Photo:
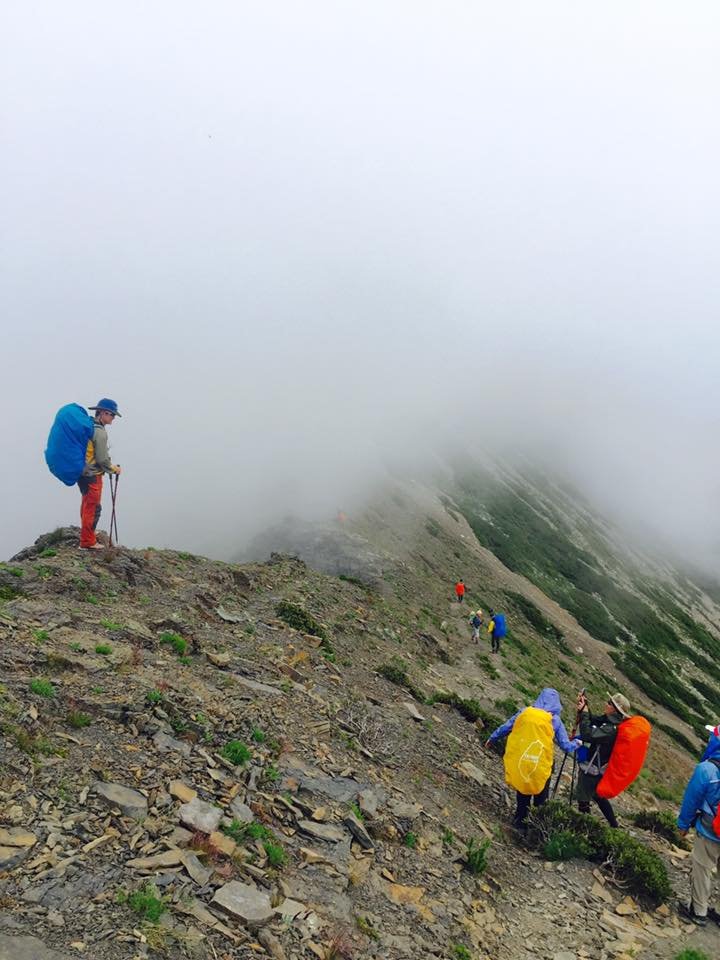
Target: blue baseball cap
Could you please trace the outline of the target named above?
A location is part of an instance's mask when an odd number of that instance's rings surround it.
[[[98,411],[104,411],[109,412],[118,417],[122,415],[119,413],[117,403],[113,400],[108,398],[104,398],[99,400],[96,406],[92,406],[88,407],[89,410]]]

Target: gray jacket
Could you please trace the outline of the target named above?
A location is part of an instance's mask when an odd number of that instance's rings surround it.
[[[85,476],[96,476],[109,471],[112,465],[109,452],[108,440],[106,430],[104,426],[96,421],[95,424],[93,440],[89,441],[86,457],[86,464],[82,474]]]

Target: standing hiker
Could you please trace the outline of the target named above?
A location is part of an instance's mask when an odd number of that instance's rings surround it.
[[[577,700],[579,727],[579,738],[589,747],[587,758],[578,763],[580,772],[578,777],[577,794],[579,811],[590,814],[590,803],[594,800],[611,827],[616,828],[618,824],[610,800],[597,795],[597,788],[608,766],[617,736],[619,724],[631,716],[629,700],[620,693],[609,695],[603,713],[599,715],[591,715],[586,694],[581,691]]]
[[[464,582],[461,578],[455,585],[455,592],[457,599],[458,603],[462,603],[465,595],[466,589]]]
[[[119,466],[113,465],[110,458],[106,428],[115,418],[121,416],[114,400],[103,397],[96,406],[87,408],[95,412],[93,438],[88,442],[85,458],[85,466],[81,475],[77,482],[82,495],[81,506],[81,524],[80,547],[84,549],[102,549],[102,545],[97,542],[96,529],[101,513],[101,503],[103,480],[103,474],[107,472],[119,475],[121,471]]]
[[[507,625],[504,613],[497,613],[491,608],[489,612],[490,620],[488,626],[488,631],[491,637],[491,652],[495,653],[499,653],[501,639],[507,635]]]
[[[681,905],[679,913],[699,926],[705,926],[709,918],[720,924],[720,913],[709,906],[713,874],[720,862],[720,837],[714,825],[720,803],[720,726],[707,726],[710,735],[706,749],[686,788],[677,821],[678,828],[682,836],[686,836],[691,826],[695,827],[696,835],[692,851],[691,899],[688,905]]]
[[[516,789],[516,809],[513,821],[514,828],[524,830],[531,802],[537,807],[543,805],[548,799],[553,763],[553,741],[567,754],[574,753],[581,745],[581,740],[570,740],[561,718],[562,706],[558,692],[553,688],[544,688],[532,706],[517,712],[491,734],[485,744],[489,749],[490,744],[502,737],[508,736],[504,757],[505,781]]]
[[[470,619],[470,623],[473,629],[472,638],[473,641],[479,641],[480,635],[480,631],[483,622],[482,617],[482,610],[480,609],[474,613]]]

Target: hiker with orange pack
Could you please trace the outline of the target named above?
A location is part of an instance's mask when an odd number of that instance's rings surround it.
[[[552,688],[544,688],[532,706],[517,712],[491,734],[484,746],[489,748],[491,743],[504,736],[508,737],[504,755],[505,778],[507,783],[516,789],[516,810],[512,826],[523,831],[531,803],[537,807],[545,803],[548,798],[554,755],[554,742],[566,753],[573,753],[581,746],[581,741],[569,739],[561,718],[562,706],[558,692]]]
[[[581,812],[590,813],[591,801],[595,802],[611,827],[616,828],[618,824],[610,799],[618,795],[636,779],[644,762],[650,740],[650,725],[644,717],[631,715],[629,700],[620,693],[609,695],[602,715],[592,715],[584,691],[578,697],[577,704],[580,738],[586,746],[585,755],[578,763],[580,771],[577,788],[578,807]]]
[[[463,580],[461,578],[455,585],[455,594],[458,602],[461,603],[463,602],[466,591],[466,587]]]

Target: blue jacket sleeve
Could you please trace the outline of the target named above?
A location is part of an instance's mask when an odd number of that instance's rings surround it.
[[[515,721],[521,711],[517,711],[515,714],[493,732],[488,739],[492,741],[508,735],[512,729]]]
[[[574,752],[578,749],[579,741],[571,741],[568,737],[566,730],[562,721],[559,717],[553,715],[553,726],[555,734],[555,741],[564,752],[569,754]]]
[[[697,812],[701,810],[705,799],[709,778],[705,765],[701,763],[696,768],[686,788],[677,821],[678,827],[683,830],[688,830],[691,826]]]

